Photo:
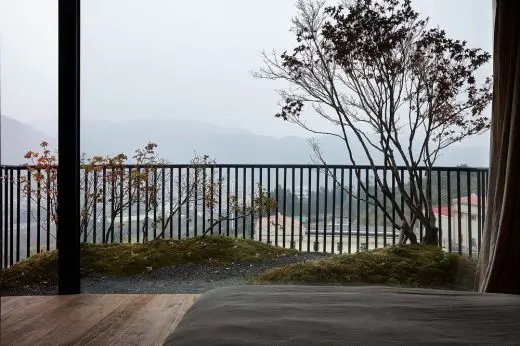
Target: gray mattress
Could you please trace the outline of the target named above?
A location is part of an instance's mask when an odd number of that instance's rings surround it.
[[[351,287],[307,286],[236,286],[209,291],[198,300],[186,314],[176,330],[167,339],[164,345],[328,345],[351,344],[520,344],[520,296],[516,296],[419,289],[406,289],[369,286]]]

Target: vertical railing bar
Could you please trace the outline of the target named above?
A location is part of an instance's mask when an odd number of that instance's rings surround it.
[[[327,253],[326,249],[327,237],[326,239],[327,233],[327,222],[328,202],[328,187],[329,173],[329,169],[325,167],[325,179],[324,186],[325,184],[324,197],[324,211],[323,216],[324,214],[323,221],[323,253]]]
[[[31,207],[31,203],[32,197],[31,199],[32,191],[32,175],[30,170],[28,170],[27,173],[27,180],[29,184],[30,188],[27,195],[27,206],[26,233],[27,237],[26,242],[26,258],[30,257],[31,237],[31,216],[32,212]],[[7,211],[4,216],[7,217]],[[7,250],[5,250],[5,252],[4,257],[7,252]],[[6,265],[7,263],[7,258],[5,261]],[[5,240],[7,240],[6,236]]]
[[[344,195],[345,191],[344,186],[345,171],[343,167],[340,170],[340,223],[340,242],[339,253],[342,254],[343,252],[343,237],[344,229],[343,231],[344,225]]]
[[[308,209],[307,216],[307,252],[310,252],[310,241],[311,235],[310,231],[311,227],[311,219],[312,211],[311,209],[312,205],[312,200],[311,202],[312,196],[312,170],[309,166],[308,171],[308,194],[307,205]]]
[[[9,224],[10,228],[9,243],[10,250],[9,251],[9,262],[12,267],[14,260],[14,170],[9,168],[9,204],[10,208],[9,213]],[[7,219],[7,214],[6,217]]]
[[[283,237],[282,241],[282,245],[285,249],[286,247],[286,235],[287,237],[286,230],[287,200],[287,167],[284,167],[283,170],[283,210],[282,229]]]
[[[111,226],[109,235],[111,240],[110,241],[112,244],[114,241],[114,233],[115,227],[113,223],[114,219],[114,215],[113,215],[115,207],[115,195],[114,197],[115,191],[115,183],[114,168],[111,168],[110,173],[110,187],[111,185],[110,194],[111,192],[110,199],[110,226]]]
[[[426,188],[427,200],[432,209],[433,209],[433,200],[432,196],[433,194],[432,189],[433,179],[432,174],[432,170],[431,169],[427,169],[426,171],[425,169],[426,175],[426,184],[427,184]],[[429,210],[427,215],[433,212],[433,210]],[[424,208],[428,208],[428,204],[424,206],[426,207]]]
[[[383,191],[383,210],[384,208],[383,217],[383,238],[384,236],[383,243],[383,247],[387,248],[387,236],[388,238],[387,231],[387,211],[388,213],[387,206],[387,196]],[[383,170],[384,186],[384,190],[388,192],[388,173],[386,168],[386,164],[385,162],[385,167]],[[377,206],[376,209],[377,211]],[[377,222],[376,225],[377,227]]]
[[[261,208],[259,208],[258,217],[258,225],[259,223],[258,232],[259,232],[258,237],[258,241],[262,243],[262,226],[263,220],[264,210],[263,206],[265,205],[265,200],[261,199],[260,198]],[[263,192],[263,168],[259,168],[259,192],[263,198],[264,195]]]
[[[320,178],[320,172],[319,168],[317,169],[316,170],[316,223],[315,238],[314,251],[317,252],[319,251],[319,220],[320,210],[319,206],[320,196],[320,184],[319,186]]]
[[[238,173],[238,167],[235,167],[234,184],[235,182],[235,199],[237,203],[238,201],[238,186],[239,182]],[[234,228],[235,238],[238,238],[238,220],[237,216],[238,210],[234,210],[233,212],[234,222]]]
[[[395,171],[393,172],[392,173],[392,195],[394,196],[395,204],[393,202],[392,205],[392,246],[395,246],[396,240],[395,242],[396,236],[396,230],[395,226],[396,222],[396,209],[395,205],[396,203],[397,205],[397,200],[395,200],[396,177],[396,175],[400,173],[396,171]],[[401,197],[401,201],[402,199],[402,194],[400,192]]]
[[[21,237],[20,223],[21,217],[21,170],[19,167],[17,170],[17,196],[16,200],[17,218],[17,222],[16,227],[17,237],[16,241],[17,245],[16,258],[16,262],[20,262],[20,253],[21,247],[20,245]],[[49,211],[47,217],[47,233],[50,234],[50,219],[49,215],[50,209],[48,206],[47,210]],[[0,219],[2,218],[1,213],[1,207],[0,210]],[[49,177],[47,175],[47,181],[49,181]],[[47,189],[47,194],[49,194],[49,189]],[[48,195],[47,197],[48,201],[49,199]],[[0,180],[1,182],[1,177]]]
[[[403,192],[405,189],[403,186],[403,191],[400,191],[400,196],[401,210],[403,215],[406,215],[404,207],[405,206],[404,201],[404,197]],[[400,176],[401,182],[404,184],[405,179],[404,181],[405,175],[404,168],[400,170]],[[394,226],[393,239],[393,245],[395,245],[396,234],[395,233],[395,228]]]
[[[166,215],[165,211],[166,193],[165,195],[166,183],[166,170],[164,166],[162,166],[161,169],[161,221],[159,224],[161,225],[160,232],[161,235],[163,239],[165,238],[165,234],[166,230],[164,229],[165,221],[165,215]],[[157,227],[157,223],[156,222],[156,226],[155,229]]]
[[[204,167],[202,172],[203,172],[202,184],[201,189],[202,187],[202,232],[204,232],[206,228],[206,199],[208,198],[206,189],[207,185],[207,171],[206,167]],[[211,235],[213,235],[213,229],[211,229]]]
[[[190,237],[190,231],[189,227],[190,223],[190,212],[191,200],[190,179],[190,166],[186,167],[186,192],[187,196],[186,205],[186,218],[185,225],[186,223],[185,237],[188,238]],[[196,181],[193,183],[196,184]]]
[[[467,188],[467,193],[468,199],[467,203],[468,211],[467,229],[468,235],[467,233],[468,239],[468,248],[469,256],[472,257],[473,253],[473,248],[472,250],[473,245],[472,234],[472,203],[471,182],[471,172],[466,172]]]
[[[210,168],[210,188],[211,186],[210,193],[211,193],[210,200],[207,204],[210,206],[210,225],[213,225],[214,221],[214,208],[215,188],[215,183],[214,174],[215,176],[214,168],[212,165]],[[219,189],[219,208],[221,203],[220,198],[220,187]],[[211,235],[215,234],[214,233],[213,226],[211,229]],[[207,228],[203,227],[203,232],[205,232]],[[220,223],[219,225],[219,235],[220,233]],[[220,186],[220,182],[219,185]]]
[[[457,169],[456,174],[457,197],[457,214],[458,236],[458,246],[459,254],[462,255],[462,235],[461,214],[461,200],[460,173],[460,169]]]
[[[169,233],[170,239],[173,239],[173,222],[174,224],[173,216],[174,218],[173,209],[173,202],[174,204],[173,198],[174,190],[173,167],[170,167],[169,170],[169,217],[168,215],[169,221]],[[176,212],[180,214],[180,210],[176,211]],[[165,222],[164,217],[163,215],[163,222]]]
[[[149,174],[148,170],[146,174],[145,187],[145,219],[144,228],[143,241],[148,241],[149,239],[149,217],[150,211],[149,190]],[[112,243],[113,241],[113,230],[112,232]]]
[[[254,181],[255,173],[254,175],[255,169],[256,168],[252,167],[251,168],[251,181],[250,179],[251,185],[250,189],[251,193],[251,199],[250,197],[251,203],[251,211],[253,211],[254,211],[256,206],[254,205],[255,199],[255,185]],[[254,223],[254,217],[255,213],[251,212],[250,219],[251,233],[249,238],[254,239],[254,234],[255,230]]]
[[[419,177],[418,181],[419,197],[423,192],[423,170],[419,168],[418,169]],[[422,242],[424,230],[423,229],[423,225],[420,221],[419,224],[419,242]],[[422,210],[423,210],[423,201],[421,197],[420,196],[419,199],[419,209]]]
[[[302,244],[303,238],[302,240],[303,234],[303,181],[304,173],[303,168],[300,168],[300,181],[299,202],[299,216],[300,214],[299,221],[299,245],[298,250],[302,252]]]
[[[176,206],[178,215],[177,218],[177,238],[180,240],[182,237],[182,184],[182,167],[178,167],[177,174],[177,189],[178,187],[177,196],[177,202]]]
[[[121,167],[120,171],[121,175],[120,180],[120,199],[119,203],[120,203],[119,224],[119,229],[120,237],[119,242],[123,244],[123,215],[124,209],[123,211],[124,201],[124,174],[125,168]]]
[[[83,242],[86,243],[88,242],[88,216],[87,214],[83,212],[88,212],[89,189],[88,169],[84,169],[84,199],[82,203],[81,210],[82,212],[80,218],[81,222],[80,229],[83,228],[82,230],[83,234]]]
[[[194,237],[197,237],[198,233],[198,209],[199,199],[198,195],[199,185],[199,167],[194,167],[194,180],[193,184],[194,192],[194,201],[193,216],[193,220],[194,228],[193,226],[194,233]]]
[[[277,204],[276,208],[275,221],[275,246],[278,246],[278,237],[279,217],[279,169],[275,167],[275,184],[276,188],[275,193]]]
[[[50,196],[51,192],[51,185],[50,178],[51,170],[55,169],[53,168],[47,168],[46,171],[47,172],[46,177],[47,177],[46,182],[46,192],[47,196],[46,201],[46,211],[47,209],[46,216],[46,250],[50,252],[51,225],[50,221],[51,205],[51,200]],[[18,234],[19,232],[19,216],[18,218]],[[18,242],[20,241],[19,237],[19,233],[18,236]],[[20,199],[18,195],[18,204]]]
[[[246,239],[246,216],[245,218],[246,211],[246,207],[247,189],[246,184],[247,186],[247,170],[244,166],[243,170],[242,183],[242,227],[243,227],[242,231],[243,235],[243,239]]]
[[[413,200],[412,185],[413,184],[409,184],[409,187],[408,192],[409,196],[412,196],[412,200]],[[413,212],[410,207],[409,210],[410,214],[410,221],[413,217]],[[408,176],[409,176],[409,180],[410,182],[412,178],[412,174],[409,173]],[[411,225],[412,229],[413,227],[412,232],[415,232],[415,225]]]
[[[441,175],[442,173],[439,169],[437,172],[437,190],[438,212],[437,219],[438,224],[439,240],[439,246],[444,247],[443,242],[442,217],[443,219],[442,210],[442,201],[441,184],[442,180],[441,179]]]
[[[0,181],[0,209],[2,218],[0,220],[0,228],[2,241],[0,245],[2,248],[2,268],[6,268],[9,267],[8,256],[8,241],[9,237],[8,222],[9,209],[8,202],[8,190],[9,170],[6,166],[5,168],[0,166],[0,170],[2,178]],[[32,190],[32,185],[30,187]],[[27,188],[25,192],[27,193]]]
[[[222,196],[223,192],[222,183],[222,168],[220,165],[218,168],[218,183],[219,189],[218,196],[218,221],[222,220]],[[222,233],[222,222],[219,222],[218,227],[219,235],[223,234]]]
[[[335,228],[336,220],[336,205],[337,173],[337,169],[333,167],[333,178],[332,183],[333,181],[332,202],[332,212],[331,241],[331,253],[334,254],[336,250],[335,249],[334,244],[335,246],[335,236],[336,226]]]
[[[103,171],[101,180],[101,184],[103,188],[103,192],[102,201],[103,202],[102,211],[103,215],[101,219],[102,220],[101,229],[102,234],[100,235],[103,237],[102,242],[104,244],[106,240],[106,220],[107,214],[106,210],[107,198],[107,170],[106,166],[103,166]],[[139,223],[138,226],[139,228]]]
[[[488,187],[488,180],[489,170],[486,170],[483,175],[483,184],[482,188],[483,192],[482,207],[483,205],[482,219],[483,229],[485,228],[486,212],[487,195]]]
[[[360,233],[361,219],[360,221],[361,213],[361,200],[360,202],[361,194],[361,172],[359,169],[355,169],[357,170],[356,179],[357,177],[357,206],[356,211],[357,215],[356,220],[356,252],[359,252],[360,246]]]
[[[3,197],[4,209],[4,215],[3,253],[3,267],[8,267],[9,263],[8,258],[9,260],[8,252],[9,254],[9,241],[8,243],[9,235],[8,221],[9,219],[9,207],[8,203],[9,197],[9,189],[8,185],[9,179],[9,169],[5,167],[5,171],[3,168],[3,179],[0,183],[3,187],[4,191]],[[28,202],[27,214],[28,215],[27,220],[28,238],[29,240],[30,222],[30,218],[31,212],[30,205]],[[29,176],[28,180],[29,188],[27,192],[28,199],[26,200],[30,201],[32,190],[32,182]],[[27,244],[27,257],[29,257],[29,253],[30,243],[28,239]],[[0,218],[0,223],[2,221]]]
[[[295,176],[296,170],[295,172],[295,167],[291,167],[291,198],[292,196],[291,203],[291,240],[290,247],[292,248],[296,248],[294,240],[295,222],[295,192],[296,194],[295,187]]]
[[[138,244],[140,242],[141,228],[141,168],[137,166],[136,177],[137,177],[136,182],[137,186],[135,188],[135,192],[136,206],[135,210],[136,214],[135,237]],[[105,239],[105,223],[103,220],[103,239]],[[103,215],[105,215],[105,203],[103,203]],[[103,196],[107,195],[104,193],[105,191],[103,187]]]
[[[6,178],[7,172],[7,168],[0,166],[0,241],[1,239],[0,246],[0,256],[1,268],[7,268],[7,262],[4,262],[4,257],[5,251],[4,247],[6,244],[6,239],[4,238],[4,234],[5,230],[3,226],[2,220],[4,220],[4,209],[3,207],[7,204],[4,200],[3,183]]]
[[[230,234],[230,169],[231,168],[227,167],[226,172],[226,219],[227,217],[226,223],[227,227],[226,231],[226,235],[229,236]]]
[[[369,227],[369,208],[368,197],[366,193],[365,194],[365,237],[366,247],[368,250],[369,246],[369,231],[368,233]],[[365,185],[368,191],[370,191],[370,187],[369,170],[365,168]]]
[[[379,231],[378,224],[378,208],[375,204],[374,207],[374,225],[375,223],[374,230],[374,236],[375,248],[378,248],[378,229]],[[374,197],[377,202],[378,198],[378,187],[375,183],[376,179],[377,174],[378,176],[378,171],[376,168],[374,171]]]
[[[348,240],[348,251],[349,255],[351,253],[352,239],[352,203],[353,195],[352,197],[353,177],[353,173],[352,168],[349,168],[349,187],[348,192],[349,190],[348,203],[349,203],[348,210]]]
[[[127,241],[130,245],[132,242],[132,206],[134,202],[134,196],[133,198],[132,188],[133,172],[132,167],[128,167],[128,187],[127,185],[128,191],[128,233],[127,231],[128,237]],[[96,182],[97,176],[96,172],[98,171],[94,170],[94,178]],[[94,218],[94,226],[96,223],[96,218]],[[95,194],[96,196],[96,186],[95,187]]]
[[[271,245],[271,236],[270,238],[271,232],[271,211],[272,210],[268,209],[267,214],[267,243]],[[267,168],[267,185],[268,195],[270,199],[272,199],[271,186],[271,168]],[[278,202],[277,200],[276,203]]]
[[[36,209],[37,207],[36,214],[37,214],[36,218],[37,222],[36,221],[37,239],[37,253],[41,253],[41,182],[39,177],[37,180],[37,197],[36,204],[37,202]],[[38,169],[37,172],[40,178],[41,174],[41,169]]]
[[[477,171],[477,217],[478,221],[477,240],[477,255],[480,254],[481,244],[482,228],[482,200],[481,181],[481,170]]]
[[[447,187],[448,217],[448,251],[452,253],[452,208],[451,201],[452,203],[451,194],[451,172],[449,169],[447,172]]]

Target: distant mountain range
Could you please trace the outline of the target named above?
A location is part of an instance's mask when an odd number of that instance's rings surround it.
[[[0,123],[0,162],[3,164],[13,164],[28,163],[24,158],[25,153],[30,150],[38,150],[41,142],[46,141],[53,147],[57,147],[57,141],[50,136],[35,128],[27,124],[18,121],[12,118],[5,116],[1,116]]]
[[[186,120],[158,118],[153,119],[131,120],[120,122],[82,120],[81,137],[81,150],[89,155],[98,154],[105,155],[123,152],[130,156],[136,148],[142,147],[150,141],[158,144],[158,152],[160,156],[174,163],[188,163],[193,157],[195,152],[200,155],[207,154],[220,163],[256,164],[305,164],[312,163],[311,156],[312,151],[306,137],[288,137],[278,138],[260,135],[240,129],[222,127]],[[57,133],[45,133],[33,127],[6,116],[1,116],[1,164],[19,164],[27,162],[22,156],[29,150],[36,150],[42,140],[48,141],[53,147],[57,149]],[[466,143],[454,145],[438,160],[437,165],[452,166],[464,164],[469,166],[482,167],[488,165],[488,144],[483,137]],[[329,164],[350,164],[343,142],[335,138],[327,136],[317,138]],[[361,158],[362,149],[358,142],[353,144],[354,151]],[[359,159],[357,164],[367,164],[366,159]],[[376,160],[380,161],[381,157],[376,154]]]

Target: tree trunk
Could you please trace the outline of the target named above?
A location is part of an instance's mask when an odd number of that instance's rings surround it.
[[[430,227],[426,227],[424,236],[421,243],[429,245],[434,245],[438,246],[439,245],[438,232],[438,228],[434,226],[428,226]]]
[[[439,246],[438,229],[438,227],[436,227],[436,218],[430,203],[428,211],[429,211],[428,217],[429,219],[429,225],[425,227],[425,233],[423,238],[422,241],[423,244]]]
[[[109,226],[105,235],[104,243],[106,244],[109,243],[109,239],[111,235],[114,230],[114,224],[112,221],[111,224]]]
[[[144,242],[148,241],[148,223],[149,219],[147,215],[142,226],[143,241]]]
[[[117,215],[118,214],[112,214],[109,226],[105,235],[104,243],[108,243],[109,242],[109,238],[112,238],[113,241],[113,235],[115,228],[115,222]]]
[[[407,226],[402,228],[402,233],[404,237],[403,239],[403,243],[401,244],[406,244],[406,243],[409,239],[410,243],[411,244],[418,244],[417,236],[415,234],[410,228],[410,227]]]
[[[402,226],[401,227],[401,231],[399,240],[398,244],[400,245],[404,245],[409,239],[411,244],[418,244],[417,236],[415,234],[412,230],[409,225],[403,222]]]
[[[405,227],[404,229],[403,227],[403,232],[407,240],[408,239],[409,239],[411,244],[418,244],[418,242],[417,237],[413,231],[410,227]]]

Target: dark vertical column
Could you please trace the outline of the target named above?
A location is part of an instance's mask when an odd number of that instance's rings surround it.
[[[80,241],[79,237],[80,215],[79,183],[80,149],[80,48],[80,0],[59,0],[59,103],[58,140],[59,160],[57,186],[58,190],[58,215],[57,246],[59,250],[58,267],[58,290],[60,295],[80,293]]]
[[[5,261],[4,263],[4,256],[2,256],[6,253],[4,249],[4,245],[6,244],[6,239],[3,232],[5,229],[2,223],[4,210],[3,207],[7,205],[7,201],[4,201],[2,192],[3,190],[3,186],[2,182],[5,181],[6,177],[5,178],[6,171],[1,165],[0,168],[0,259],[1,265],[0,267],[3,268],[7,267],[7,262]],[[1,149],[0,152],[1,154]]]

